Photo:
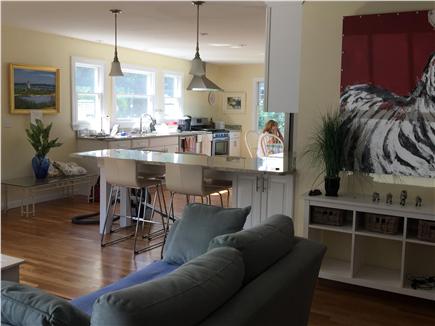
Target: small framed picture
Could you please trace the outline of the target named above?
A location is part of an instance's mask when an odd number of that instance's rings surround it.
[[[223,108],[224,112],[231,113],[241,113],[245,112],[245,108],[246,94],[243,92],[227,92],[223,94]]]
[[[10,64],[9,69],[10,107],[10,113],[15,114],[29,114],[35,111],[46,113],[58,113],[60,110],[59,99],[60,87],[59,80],[60,76],[59,69],[51,67],[35,66],[28,65]]]

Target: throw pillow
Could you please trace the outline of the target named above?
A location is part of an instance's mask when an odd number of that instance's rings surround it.
[[[290,217],[283,215],[275,215],[266,219],[264,223],[255,227],[232,234],[225,234],[212,239],[209,246],[209,250],[220,247],[232,247],[237,249],[242,252],[245,266],[245,273],[244,284],[248,283],[277,261],[292,249],[294,242],[294,235],[293,222]]]
[[[1,320],[2,324],[30,326],[68,326],[72,325],[79,326],[86,326],[90,325],[90,317],[71,305],[68,301],[46,293],[40,290],[24,285],[6,281],[1,281]]]
[[[176,264],[180,265],[206,252],[207,251],[210,240],[219,235],[236,232],[241,230],[245,224],[246,218],[250,212],[251,207],[241,208],[224,208],[200,204],[188,204],[185,208],[175,231],[171,237],[171,241],[167,244],[167,248],[164,257],[164,261],[172,264]]]
[[[218,248],[192,260],[166,276],[162,278],[106,294],[100,297],[94,304],[91,323],[94,326],[120,325],[125,326],[148,325],[172,325],[183,326],[197,325],[210,314],[229,300],[240,288],[242,283],[244,272],[243,260],[240,252],[232,248]]]

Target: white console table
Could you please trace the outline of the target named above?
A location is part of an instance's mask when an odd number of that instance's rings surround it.
[[[410,287],[409,276],[435,276],[435,243],[417,239],[416,225],[420,219],[435,221],[435,208],[434,203],[423,203],[423,207],[415,207],[413,198],[408,199],[408,205],[402,208],[399,204],[387,205],[383,203],[372,203],[370,196],[353,197],[349,195],[337,197],[313,196],[305,196],[305,215],[304,232],[306,237],[323,243],[329,248],[322,264],[319,276],[322,278],[402,294],[428,299],[435,300],[435,289],[430,290],[414,289]],[[401,225],[398,234],[392,235],[373,232],[364,229],[364,213],[373,213],[399,217]],[[343,226],[333,226],[313,223],[311,216],[312,208],[316,206],[345,210],[345,222]]]

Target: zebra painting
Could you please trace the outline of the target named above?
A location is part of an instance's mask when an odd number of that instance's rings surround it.
[[[400,96],[390,91],[377,86],[366,84],[352,85],[345,88],[341,95],[340,104],[343,120],[343,125],[346,131],[345,154],[345,164],[347,170],[374,173],[426,177],[435,178],[435,51],[429,58],[421,78],[412,92],[409,96]]]

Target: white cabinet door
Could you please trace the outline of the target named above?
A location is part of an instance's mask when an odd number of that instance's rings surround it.
[[[266,42],[265,83],[265,110],[271,112],[282,112],[293,113],[298,112],[299,102],[299,83],[301,55],[302,10],[302,2],[286,2],[273,2],[267,3],[267,21]]]
[[[178,144],[174,145],[165,145],[165,151],[169,152],[170,153],[174,153],[178,152]]]
[[[261,220],[261,193],[259,190],[261,180],[261,176],[258,175],[243,174],[236,176],[235,185],[233,185],[233,189],[236,193],[235,192],[236,207],[243,208],[241,207],[251,206],[251,211],[248,217],[244,226],[245,229],[259,224]]]
[[[130,149],[131,147],[131,141],[129,140],[121,140],[117,141],[113,141],[109,142],[109,149]]]
[[[267,175],[264,179],[263,190],[263,194],[266,198],[265,202],[266,206],[264,210],[264,214],[262,217],[262,222],[266,218],[276,214],[283,214],[288,216],[293,217],[293,194],[294,190],[293,175]]]

